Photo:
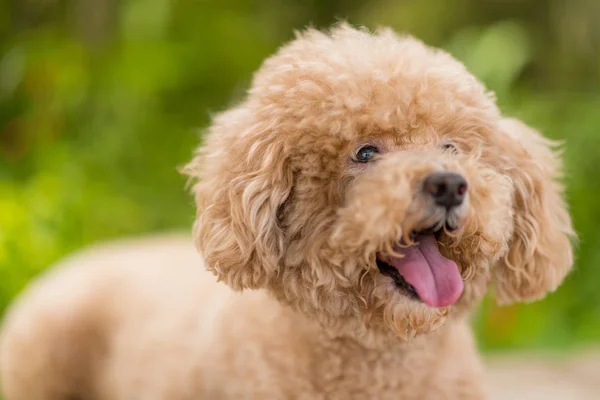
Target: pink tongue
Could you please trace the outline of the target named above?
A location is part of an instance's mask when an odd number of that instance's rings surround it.
[[[463,290],[463,282],[456,263],[442,256],[439,251],[437,240],[433,234],[419,235],[415,238],[416,245],[408,247],[395,247],[396,252],[405,256],[401,258],[390,257],[389,261],[398,271],[407,282],[412,285],[423,302],[433,307],[444,307],[454,304],[460,296]]]

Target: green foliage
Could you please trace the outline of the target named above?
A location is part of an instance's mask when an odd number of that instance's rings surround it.
[[[229,0],[220,2],[173,0],[75,0],[62,2],[14,0],[0,4],[0,172],[0,312],[32,277],[62,256],[86,244],[115,237],[155,231],[189,229],[195,212],[176,169],[189,159],[211,112],[219,111],[243,95],[252,74],[262,60],[293,35],[293,31],[311,24],[323,28],[339,17],[374,28],[383,24],[414,34],[433,45],[442,46],[466,63],[497,95],[503,109],[537,127],[551,137],[565,140],[569,200],[580,240],[576,269],[561,290],[540,303],[499,308],[488,298],[475,322],[484,349],[531,347],[561,348],[600,341],[600,268],[600,230],[595,228],[600,221],[600,180],[595,179],[600,152],[600,3],[590,0],[559,1],[516,0],[504,3],[474,0],[370,1],[321,1]]]

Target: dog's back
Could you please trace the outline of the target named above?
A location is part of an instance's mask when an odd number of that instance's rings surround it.
[[[200,257],[193,248],[191,239],[174,236],[131,241],[101,246],[81,252],[63,261],[27,288],[7,313],[0,342],[0,376],[3,394],[10,400],[57,400],[97,398],[97,393],[105,391],[104,380],[118,381],[121,376],[113,376],[115,359],[113,355],[136,346],[129,337],[114,337],[126,325],[147,324],[149,313],[160,315],[158,308],[162,304],[166,307],[176,307],[179,315],[183,306],[199,309],[198,300],[183,297],[198,296],[202,285],[200,277],[206,274],[203,270]],[[224,285],[209,285],[215,290],[230,292]],[[116,346],[122,347],[118,352],[114,351]]]

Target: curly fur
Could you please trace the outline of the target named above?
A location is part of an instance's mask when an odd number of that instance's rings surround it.
[[[482,398],[478,360],[465,321],[469,310],[482,298],[493,278],[499,302],[537,300],[557,287],[573,264],[571,241],[574,236],[560,183],[561,163],[553,144],[519,121],[502,117],[491,94],[457,61],[443,51],[431,49],[411,37],[400,37],[387,28],[374,34],[341,24],[328,33],[308,29],[266,61],[256,74],[246,100],[215,118],[204,143],[184,172],[191,177],[198,211],[193,235],[208,270],[234,290],[262,289],[236,294],[201,278],[196,286],[185,281],[197,275],[183,267],[177,274],[167,268],[158,269],[165,275],[182,275],[173,290],[183,285],[194,305],[159,307],[167,315],[148,314],[159,321],[189,321],[191,334],[182,334],[158,323],[144,331],[122,322],[135,312],[124,308],[101,320],[102,308],[73,317],[95,327],[94,338],[139,332],[139,342],[154,349],[158,331],[188,350],[175,370],[183,372],[184,379],[168,372],[167,356],[174,345],[156,344],[163,354],[149,358],[158,365],[138,367],[172,376],[171,382],[141,387],[130,370],[136,364],[124,361],[126,355],[141,356],[141,344],[106,351],[101,382],[80,390],[71,382],[72,396],[106,399],[153,398],[185,399],[247,396],[254,398]],[[391,254],[400,241],[411,243],[411,231],[423,229],[441,217],[422,189],[424,177],[436,171],[453,171],[467,178],[469,198],[449,217],[459,229],[442,233],[439,239],[441,253],[457,262],[464,281],[464,292],[456,305],[434,309],[403,295],[376,267],[376,254]],[[15,338],[16,326],[50,310],[40,304],[12,312],[3,336],[0,370],[8,400],[74,398],[50,394],[43,384],[32,390],[35,381],[49,379],[68,383],[67,371],[59,380],[49,362],[33,370],[17,348],[25,344]],[[145,290],[124,290],[130,286],[161,283],[136,278],[133,268],[120,268],[131,283],[121,285],[126,307],[135,293],[150,304],[157,303]],[[363,144],[375,144],[382,150],[377,161],[366,165],[352,162],[352,154]],[[106,281],[101,273],[81,273],[80,285]],[[98,308],[99,295],[84,294],[75,301]],[[66,278],[46,278],[57,287],[66,287]],[[218,317],[200,306],[208,302],[220,312]],[[194,313],[213,322],[197,326]],[[183,391],[166,396],[181,379]],[[42,346],[35,333],[27,345]],[[74,368],[86,362],[63,361]],[[135,316],[141,327],[149,323]],[[455,150],[444,148],[449,141]]]

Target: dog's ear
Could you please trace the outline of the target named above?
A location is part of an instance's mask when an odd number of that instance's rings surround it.
[[[281,139],[272,133],[273,124],[257,122],[249,111],[241,106],[216,117],[208,133],[204,144],[197,153],[195,158],[183,171],[196,182],[193,188],[197,207],[197,218],[194,225],[194,236],[196,244],[203,255],[207,268],[236,290],[263,287],[276,274],[284,246],[283,234],[278,224],[278,211],[289,196],[293,183],[293,175],[289,167]]]
[[[559,152],[555,151],[556,143],[544,138],[537,132],[520,121],[513,119],[503,119],[500,124],[502,157],[506,163],[506,173],[512,178],[514,189],[513,205],[514,209],[514,231],[507,254],[498,262],[495,271],[496,291],[498,303],[504,304],[519,301],[531,301],[542,298],[545,294],[556,289],[573,265],[572,241],[575,237],[567,207],[563,197],[563,187],[560,181],[562,177],[562,164]]]

